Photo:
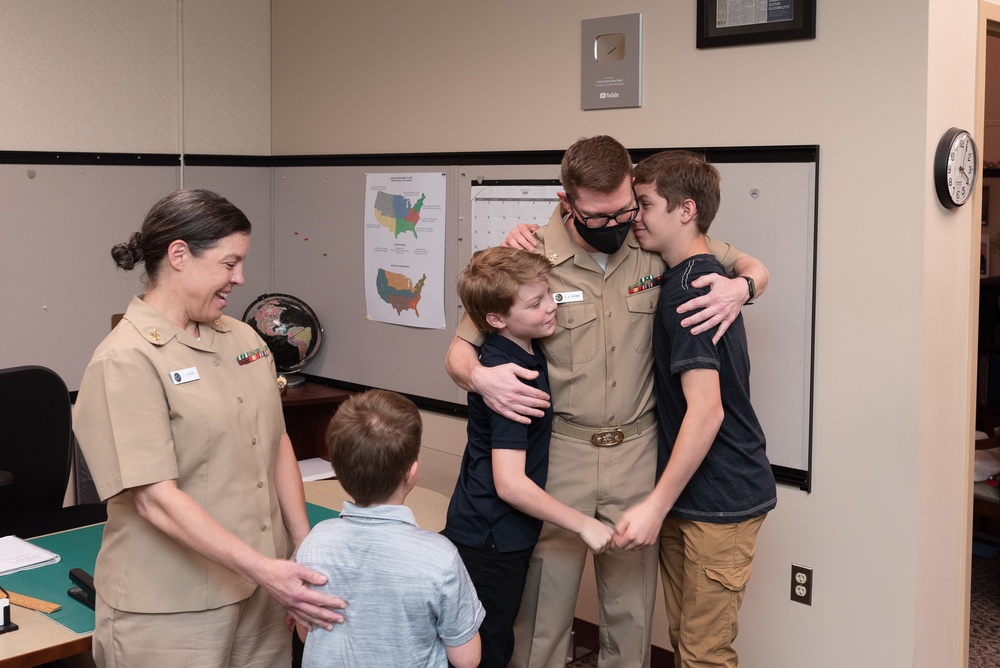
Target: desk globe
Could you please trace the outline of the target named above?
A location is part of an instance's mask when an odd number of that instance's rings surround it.
[[[244,312],[242,320],[253,328],[268,345],[278,371],[286,375],[287,387],[294,387],[305,383],[304,377],[293,373],[303,368],[318,352],[322,342],[323,330],[313,309],[300,299],[290,295],[274,293],[258,296]]]

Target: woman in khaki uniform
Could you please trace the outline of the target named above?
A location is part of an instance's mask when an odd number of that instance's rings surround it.
[[[248,325],[222,314],[232,290],[243,283],[243,265],[249,246],[251,225],[243,213],[224,198],[204,190],[180,190],[162,199],[148,212],[140,232],[111,250],[118,267],[129,270],[142,261],[148,291],[132,299],[122,321],[97,349],[86,370],[75,408],[75,430],[101,497],[108,500],[108,519],[95,571],[97,596],[94,656],[98,666],[179,665],[190,666],[273,666],[290,664],[290,620],[330,628],[343,618],[332,610],[346,603],[307,587],[326,583],[325,577],[287,559],[309,531],[297,462],[284,426],[274,364],[266,345]]]

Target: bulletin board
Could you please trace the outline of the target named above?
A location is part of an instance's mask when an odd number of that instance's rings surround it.
[[[183,169],[178,156],[112,156],[0,152],[0,280],[18,324],[0,329],[0,367],[39,363],[57,371],[74,391],[93,350],[110,329],[111,314],[123,312],[131,296],[142,291],[141,270],[122,272],[112,262],[109,249],[137,230],[146,211],[158,199],[177,187],[204,187],[221,193],[246,212],[254,228],[244,284],[233,293],[228,313],[237,319],[258,295],[276,291],[300,297],[317,312],[324,328],[324,345],[302,372],[316,380],[351,387],[381,387],[411,395],[427,408],[463,413],[467,396],[444,373],[444,358],[462,312],[453,281],[472,254],[472,198],[484,183],[549,182],[558,178],[561,151],[527,152],[241,158],[187,155]],[[743,310],[750,347],[752,396],[768,440],[768,454],[781,481],[810,488],[813,342],[818,146],[702,150],[722,173],[722,203],[710,234],[765,262],[771,277],[765,296]],[[446,236],[444,259],[444,329],[419,329],[366,319],[364,237],[366,175],[378,172],[434,172],[446,176]],[[636,161],[655,149],[631,150]]]

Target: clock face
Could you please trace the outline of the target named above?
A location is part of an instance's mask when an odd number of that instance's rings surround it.
[[[971,136],[966,132],[961,132],[952,140],[951,149],[948,159],[948,192],[953,202],[957,205],[961,205],[968,201],[972,194],[976,173],[976,151]]]
[[[937,149],[934,162],[934,177],[936,193],[941,203],[947,208],[954,208],[964,204],[972,197],[977,176],[978,162],[978,154],[974,140],[968,132],[957,128],[952,128],[942,136]]]

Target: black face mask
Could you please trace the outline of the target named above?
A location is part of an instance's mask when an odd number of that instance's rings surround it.
[[[632,226],[632,222],[597,228],[590,228],[582,224],[574,215],[573,219],[575,227],[581,238],[588,244],[599,252],[611,255],[618,251],[624,243]]]

